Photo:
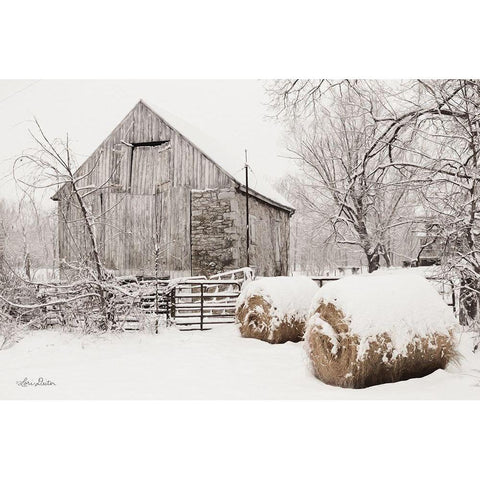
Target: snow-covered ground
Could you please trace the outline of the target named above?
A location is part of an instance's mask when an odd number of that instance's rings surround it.
[[[161,331],[158,335],[137,332],[86,336],[52,330],[31,332],[12,348],[0,351],[0,399],[353,399],[480,399],[480,354],[471,354],[472,339],[466,334],[461,337],[460,349],[463,356],[460,366],[450,366],[447,371],[437,371],[425,378],[355,390],[327,386],[311,375],[302,342],[297,344],[273,345],[253,339],[241,338],[235,325],[224,325],[202,332],[180,332],[173,328]],[[40,377],[44,383],[52,382],[56,385],[21,386],[22,382],[38,383]]]

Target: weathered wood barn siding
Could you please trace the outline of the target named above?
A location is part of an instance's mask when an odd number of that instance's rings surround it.
[[[211,160],[180,133],[170,126],[145,104],[141,100],[76,172],[77,184],[83,193],[92,192],[86,198],[94,220],[101,255],[107,267],[121,274],[150,274],[154,273],[156,232],[160,235],[160,273],[167,275],[189,275],[192,270],[191,255],[191,190],[235,188],[239,185],[224,170]],[[70,188],[67,183],[52,198],[58,201],[59,227],[59,257],[70,263],[88,250],[88,240],[76,202],[72,200]],[[268,223],[272,228],[269,237],[278,231],[282,236],[286,233],[270,217],[283,218],[282,214],[274,213],[280,209],[263,203],[261,208],[254,201],[252,214],[258,215],[259,223],[268,218]],[[278,271],[271,267],[278,257],[268,254],[264,260],[259,253],[257,262],[268,262],[268,271]],[[259,242],[257,251],[266,246],[274,250],[273,239]],[[145,142],[165,142],[156,146],[131,146]],[[288,258],[281,270],[283,274],[288,263]],[[240,198],[245,196],[238,191]],[[288,212],[281,210],[287,217]],[[282,250],[289,251],[282,245]]]
[[[131,148],[123,143],[133,144],[142,142],[165,141],[170,141],[170,151],[165,161],[169,166],[169,172],[168,179],[173,187],[178,186],[187,186],[191,188],[200,189],[231,185],[232,179],[183,136],[170,127],[147,106],[143,102],[139,102],[135,107],[103,142],[78,170],[76,174],[78,178],[87,175],[77,183],[82,187],[90,185],[103,186],[117,181],[123,189],[128,185],[130,172],[130,154]],[[153,194],[155,186],[161,178],[155,176],[151,169],[152,163],[148,161],[136,163],[132,171],[132,184],[136,189],[136,193],[147,194]],[[151,150],[156,147],[136,147],[134,155],[134,160],[147,150]],[[175,152],[175,163],[172,162],[171,151]],[[161,174],[160,169],[156,172]]]
[[[290,214],[285,210],[274,208],[262,201],[254,197],[250,197],[249,201],[250,221],[250,245],[249,252],[250,262],[259,275],[266,276],[288,275],[289,264]],[[246,211],[245,194],[241,193],[239,216],[240,223],[239,227],[240,237],[239,242],[240,258],[246,258],[246,229],[242,227],[246,217]]]

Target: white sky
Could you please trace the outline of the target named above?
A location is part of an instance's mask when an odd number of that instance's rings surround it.
[[[267,101],[262,81],[248,80],[11,80],[0,80],[0,127],[2,134],[0,145],[0,198],[16,198],[16,187],[11,174],[14,159],[33,145],[28,129],[34,129],[32,118],[36,117],[49,138],[64,138],[67,132],[79,162],[88,157],[134,105],[141,98],[168,111],[201,130],[242,159],[246,147],[249,155],[249,162],[255,174],[274,180],[283,175],[292,163],[281,156],[286,154],[283,145],[282,128],[279,124],[265,117],[270,113],[265,105]],[[243,167],[240,160],[238,168]]]

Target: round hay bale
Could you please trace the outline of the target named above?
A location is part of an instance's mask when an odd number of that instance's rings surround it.
[[[456,344],[454,332],[457,322],[451,310],[428,281],[417,275],[399,274],[389,275],[351,276],[327,284],[319,290],[312,304],[305,337],[306,341],[305,347],[310,358],[314,375],[325,383],[346,388],[364,388],[370,386],[426,376],[438,369],[444,369],[449,362],[457,358]]]
[[[271,277],[252,281],[245,285],[237,301],[236,308],[236,321],[239,325],[239,329],[242,336],[248,338],[254,338],[275,344],[289,341],[296,342],[303,340],[305,329],[305,324],[313,297],[319,289],[314,281],[306,277]]]

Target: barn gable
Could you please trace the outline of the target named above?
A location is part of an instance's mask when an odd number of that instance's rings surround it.
[[[128,191],[135,171],[139,178],[148,178],[156,184],[151,185],[145,184],[138,187],[150,190],[163,181],[154,174],[144,174],[141,169],[150,167],[149,163],[141,164],[134,164],[134,158],[127,159],[132,153],[132,145],[141,148],[141,143],[165,142],[165,148],[170,147],[175,153],[175,166],[173,166],[171,155],[168,161],[171,175],[172,186],[186,186],[196,189],[214,188],[234,186],[245,193],[245,183],[237,176],[225,169],[221,164],[222,158],[231,155],[218,149],[210,139],[186,123],[166,112],[161,116],[141,99],[86,161],[78,168],[76,175],[80,177],[89,174],[79,183],[79,187],[96,186],[106,187],[119,185]],[[293,214],[295,208],[273,189],[269,185],[261,184],[256,188],[249,187],[249,193],[262,201]],[[65,185],[52,196],[53,200],[59,200]],[[237,164],[242,165],[240,159]]]
[[[172,156],[168,154],[168,165],[172,186],[189,186],[193,188],[207,188],[211,185],[229,185],[233,183],[231,178],[191,145],[188,141],[165,122],[141,101],[128,114],[84,163],[77,170],[75,175],[79,178],[84,177],[79,182],[79,187],[85,188],[91,185],[100,188],[114,187],[119,191],[130,191],[131,184],[135,177],[148,180],[154,183],[137,185],[143,192],[137,190],[137,193],[152,193],[157,180],[151,173],[142,170],[149,168],[148,162],[134,164],[135,146],[143,143],[156,142],[168,142],[169,150],[175,151],[175,169],[172,163]],[[51,199],[58,200],[67,187],[65,184]]]

